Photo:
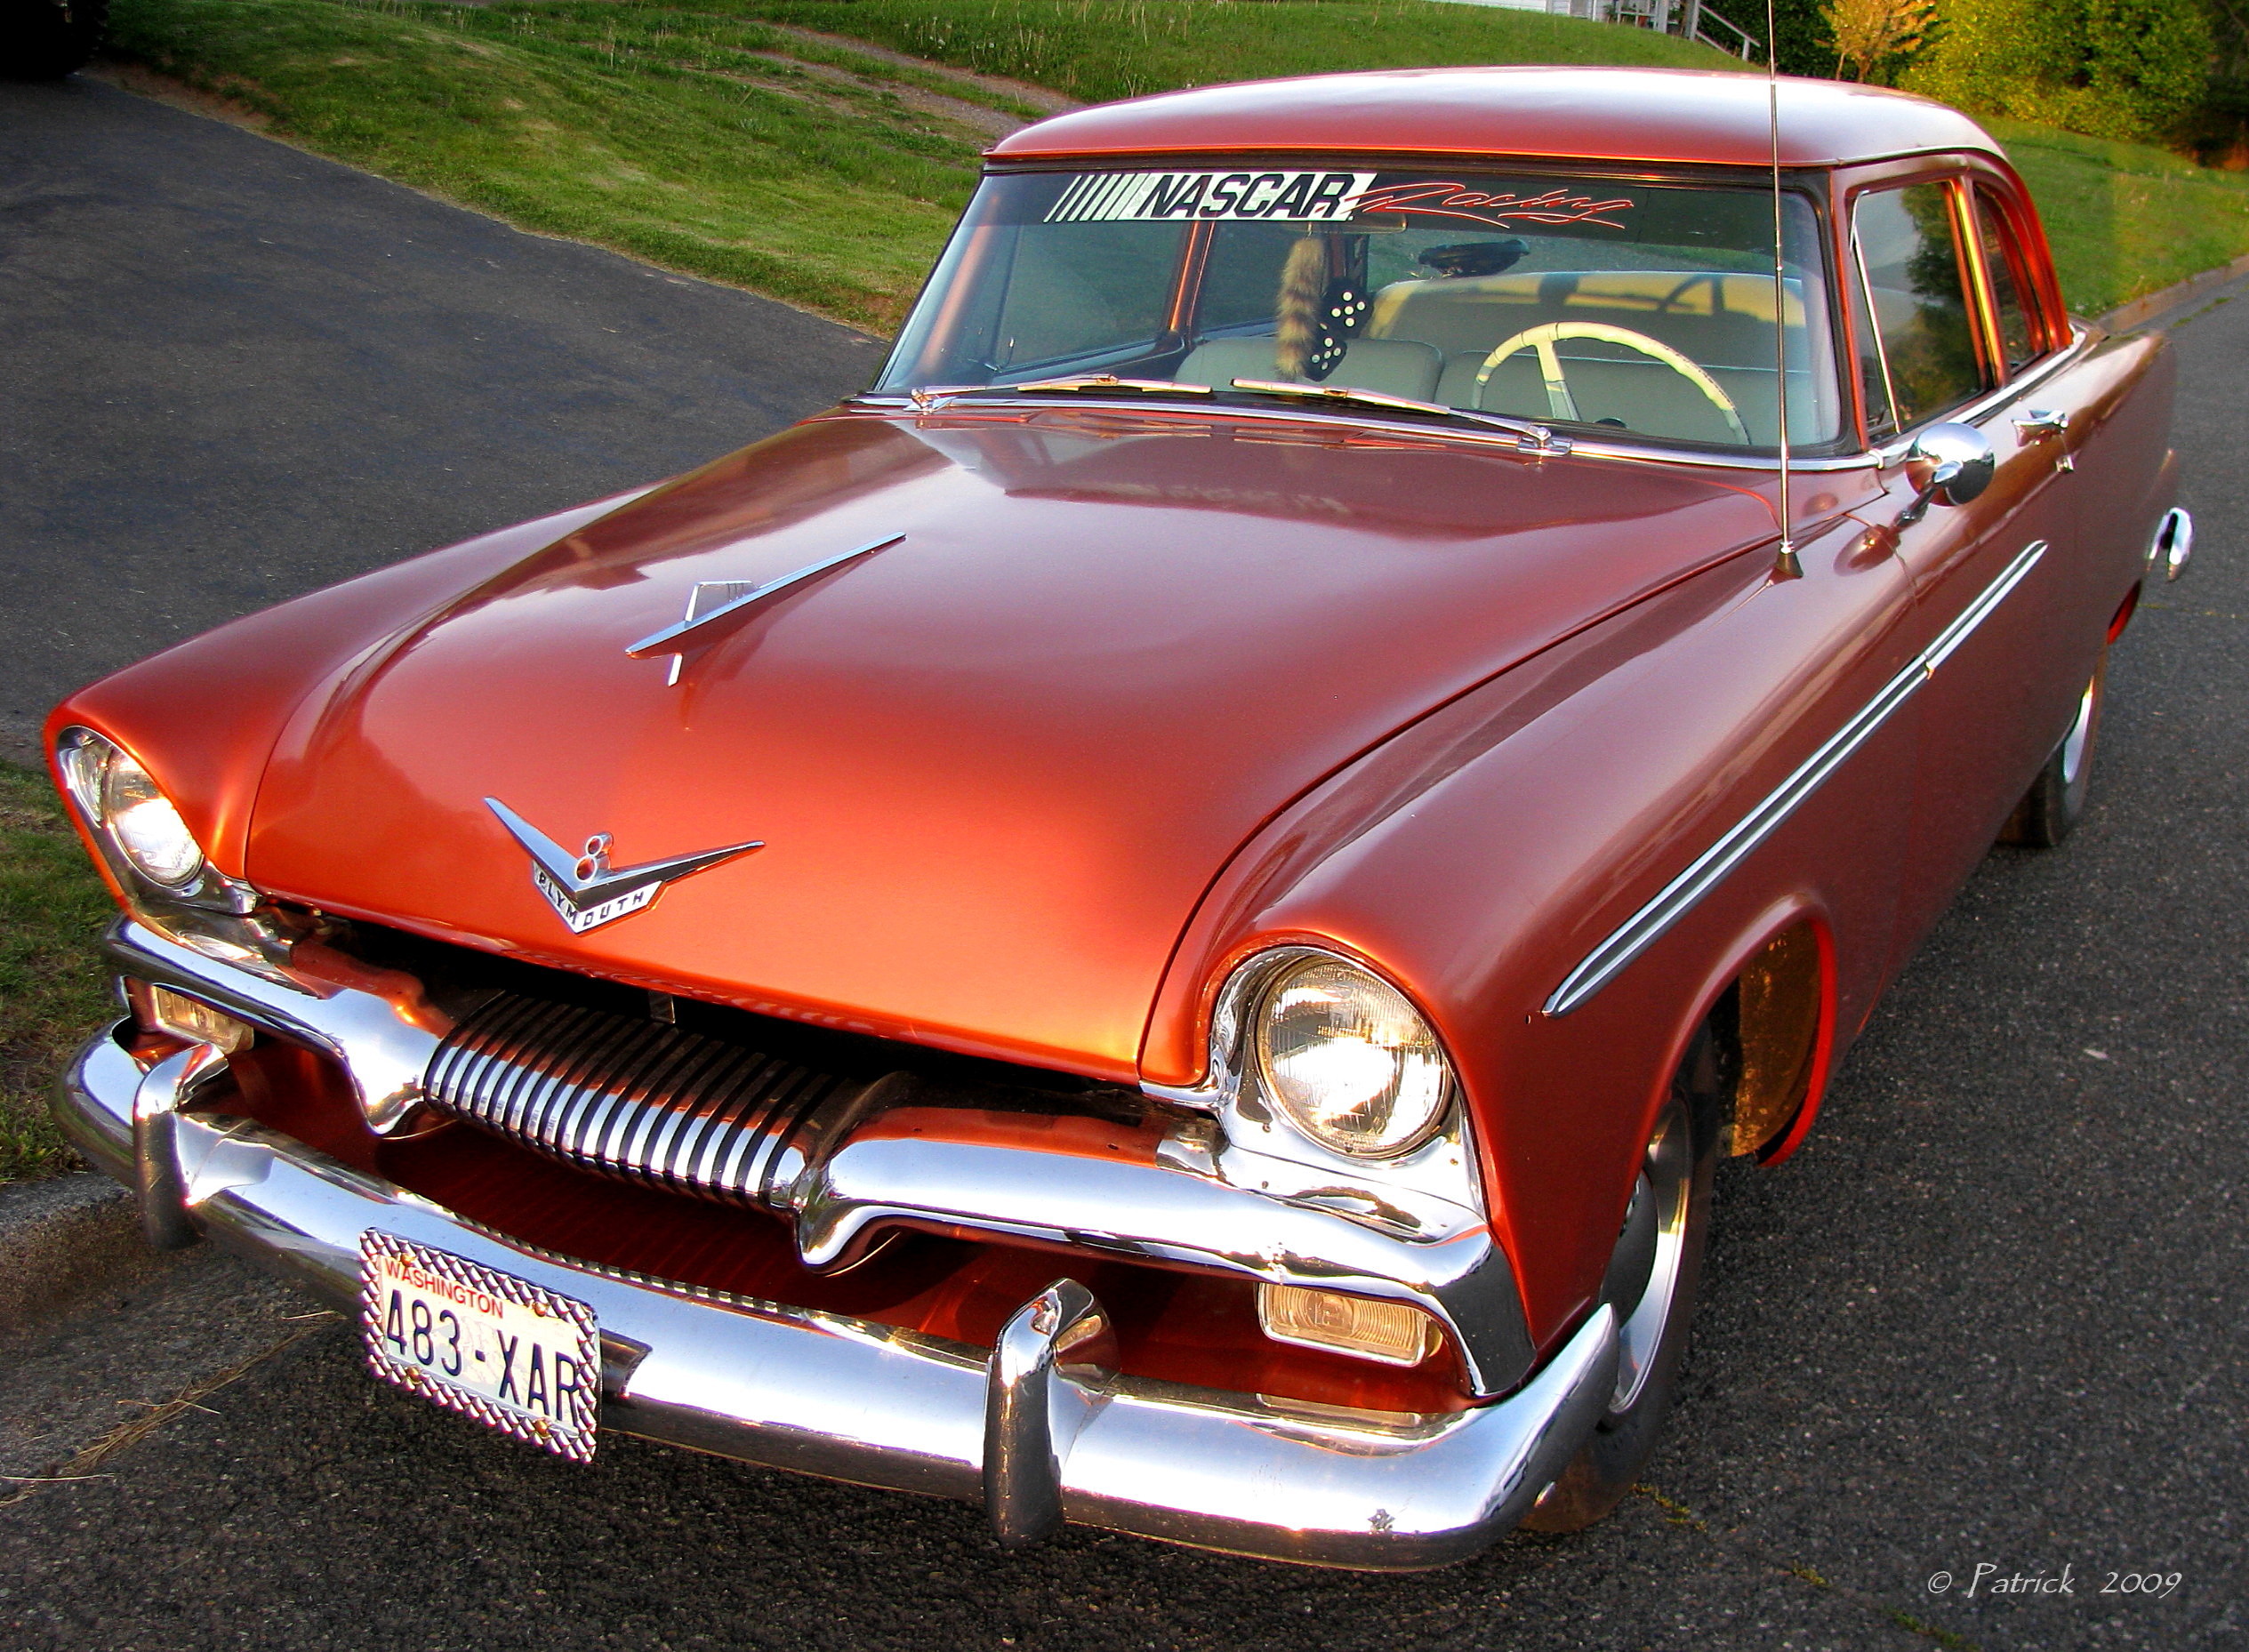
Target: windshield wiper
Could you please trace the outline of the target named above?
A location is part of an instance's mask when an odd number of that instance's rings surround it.
[[[1301,399],[1325,400],[1441,415],[1498,429],[1516,436],[1523,452],[1558,456],[1571,451],[1570,438],[1556,435],[1549,427],[1478,410],[1458,408],[1354,387],[1297,381],[1271,381],[1236,378],[1230,381],[1233,389]]]
[[[1442,416],[1500,429],[1516,437],[1522,452],[1559,456],[1571,451],[1570,438],[1555,434],[1549,427],[1480,410],[1458,408],[1355,387],[1296,381],[1263,381],[1238,378],[1230,381],[1230,389],[1298,399],[1339,402]],[[1007,396],[1034,392],[1122,391],[1209,397],[1215,388],[1206,384],[1126,378],[1104,373],[1071,375],[1026,382],[918,387],[904,393],[915,408],[926,411],[965,397]]]
[[[903,394],[918,409],[929,409],[964,397],[1015,395],[1031,392],[1124,391],[1155,394],[1211,395],[1214,388],[1209,385],[1127,378],[1104,373],[1072,375],[1021,382],[914,387]]]

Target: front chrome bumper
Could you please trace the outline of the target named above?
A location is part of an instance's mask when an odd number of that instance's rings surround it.
[[[992,1351],[838,1315],[715,1294],[581,1263],[514,1244],[392,1183],[353,1170],[265,1126],[195,1111],[196,1063],[176,1056],[147,1072],[106,1032],[86,1046],[57,1084],[57,1118],[90,1160],[141,1191],[152,1237],[207,1236],[352,1312],[360,1296],[359,1236],[371,1227],[502,1270],[592,1306],[602,1331],[605,1424],[620,1431],[850,1483],[984,1501],[1004,1541],[1032,1540],[1063,1520],[1253,1557],[1373,1569],[1430,1568],[1473,1554],[1518,1522],[1601,1415],[1615,1380],[1616,1332],[1604,1307],[1510,1398],[1441,1417],[1386,1417],[1116,1375],[1104,1362],[1097,1303],[1070,1280],[1023,1305]]]

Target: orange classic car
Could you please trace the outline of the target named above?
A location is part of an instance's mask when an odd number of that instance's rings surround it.
[[[877,382],[864,395],[682,477],[443,549],[229,625],[75,694],[48,725],[56,778],[124,910],[109,938],[125,1011],[60,1079],[59,1113],[87,1158],[136,1189],[152,1243],[216,1239],[354,1311],[374,1375],[536,1446],[585,1460],[606,1428],[855,1483],[981,1501],[1008,1544],[1077,1522],[1242,1554],[1358,1568],[1422,1568],[1472,1553],[1514,1525],[1576,1529],[1612,1507],[1657,1442],[1694,1303],[1716,1160],[1788,1156],[1881,991],[1994,838],[2056,844],[2084,809],[2107,656],[2147,581],[2176,576],[2192,549],[2166,444],[2174,369],[2161,337],[2113,337],[2066,314],[2032,201],[1996,142],[1946,108],[1861,86],[1690,73],[1521,68],[1372,73],[1208,88],[1064,114],[1002,140]]]

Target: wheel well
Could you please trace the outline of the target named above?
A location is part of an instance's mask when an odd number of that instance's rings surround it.
[[[1828,974],[1824,940],[1815,924],[1806,918],[1780,931],[1748,958],[1714,1006],[1708,1022],[1731,1084],[1723,1147],[1731,1156],[1757,1154],[1769,1162],[1797,1144],[1823,1082],[1829,1038]]]

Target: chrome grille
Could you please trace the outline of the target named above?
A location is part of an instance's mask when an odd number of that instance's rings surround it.
[[[712,1199],[783,1209],[794,1159],[784,1151],[802,1124],[853,1081],[665,1023],[503,993],[467,1016],[439,1045],[426,1072],[424,1095],[433,1107],[543,1153],[615,1176]]]

